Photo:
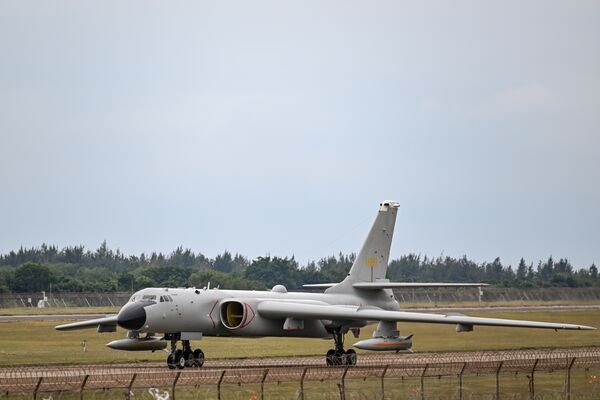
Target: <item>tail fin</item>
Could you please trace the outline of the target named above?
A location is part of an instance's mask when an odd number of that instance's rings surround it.
[[[387,200],[380,203],[378,214],[368,235],[349,272],[349,277],[352,282],[374,282],[377,280],[385,279],[387,270],[391,245],[399,203],[395,201]]]
[[[327,290],[329,292],[337,292],[348,284],[363,282],[372,282],[385,279],[387,270],[390,251],[399,202],[387,200],[380,203],[379,211],[371,229],[346,278],[343,282],[339,284],[338,290],[335,289],[337,285]]]

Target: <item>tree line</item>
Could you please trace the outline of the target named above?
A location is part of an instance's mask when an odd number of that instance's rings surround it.
[[[65,292],[102,291],[134,291],[146,287],[203,287],[209,282],[214,286],[231,289],[266,289],[278,284],[283,284],[289,289],[301,289],[304,283],[340,282],[347,274],[355,258],[355,254],[342,254],[326,257],[300,265],[293,257],[272,257],[268,255],[251,260],[244,256],[226,251],[213,258],[179,247],[169,254],[157,253],[134,255],[125,255],[119,250],[111,250],[104,241],[95,251],[88,250],[83,246],[69,246],[61,249],[44,244],[38,247],[24,248],[0,255],[0,292],[32,292],[46,290]],[[590,267],[575,268],[565,257],[556,260],[552,257],[534,264],[521,259],[517,266],[504,265],[498,257],[491,262],[476,263],[465,256],[458,258],[442,256],[432,258],[415,254],[407,254],[389,262],[388,277],[393,282],[483,282],[498,286],[513,287],[567,287],[600,286],[597,267],[593,263]]]

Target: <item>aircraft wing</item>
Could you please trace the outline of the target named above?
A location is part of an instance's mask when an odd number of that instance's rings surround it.
[[[459,327],[466,330],[475,325],[532,328],[578,330],[592,330],[597,328],[587,326],[570,324],[532,321],[474,317],[459,315],[450,315],[397,311],[389,311],[376,308],[364,308],[353,306],[327,305],[319,305],[295,303],[285,303],[273,301],[264,301],[258,304],[258,313],[266,318],[286,318],[290,317],[296,319],[316,319],[346,321],[358,320],[377,321],[455,324]]]
[[[113,332],[116,330],[117,320],[117,315],[110,315],[105,317],[89,320],[71,323],[56,326],[55,329],[63,331],[89,328],[93,327],[97,327],[98,332]]]

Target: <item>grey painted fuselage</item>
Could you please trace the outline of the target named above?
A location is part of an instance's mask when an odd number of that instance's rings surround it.
[[[152,332],[173,333],[185,331],[192,332],[201,332],[205,336],[270,336],[327,338],[331,336],[325,328],[333,324],[343,324],[345,328],[364,327],[369,321],[338,321],[304,320],[304,329],[292,330],[284,330],[284,320],[269,319],[261,317],[257,310],[257,304],[265,300],[273,300],[279,302],[293,301],[294,303],[320,305],[335,305],[359,307],[367,304],[371,307],[398,312],[400,307],[391,290],[371,291],[361,295],[295,292],[224,290],[217,289],[163,288],[146,288],[132,296],[138,299],[144,296],[155,296],[158,301],[162,295],[170,295],[173,301],[159,301],[144,308],[146,312],[146,321],[140,332]],[[238,300],[246,306],[246,317],[239,328],[229,330],[222,322],[221,303],[227,300]]]

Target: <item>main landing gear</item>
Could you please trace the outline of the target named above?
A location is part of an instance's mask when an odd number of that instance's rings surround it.
[[[344,336],[341,332],[341,329],[337,329],[332,332],[335,345],[335,349],[331,349],[327,351],[326,356],[326,362],[328,366],[340,366],[344,365],[351,366],[356,365],[357,359],[356,352],[352,349],[345,351],[343,347],[344,347]]]
[[[179,337],[179,335],[174,334],[167,337],[171,343],[171,352],[167,358],[167,365],[169,369],[176,369],[174,368],[182,369],[186,367],[193,367],[200,368],[204,363],[204,352],[200,349],[192,350],[189,340],[182,340],[183,349],[177,349],[177,344]]]

